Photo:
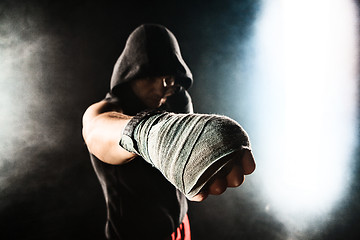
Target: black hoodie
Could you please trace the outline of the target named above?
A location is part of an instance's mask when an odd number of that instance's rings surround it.
[[[182,58],[179,46],[175,37],[168,29],[160,25],[152,24],[144,24],[135,29],[128,38],[125,48],[115,64],[111,80],[111,92],[116,93],[116,89],[120,87],[124,83],[138,78],[147,77],[154,77],[158,76],[171,75],[175,77],[176,81],[186,89],[190,87],[192,83],[192,74],[191,72]]]
[[[173,185],[168,182],[158,170],[139,157],[123,165],[110,165],[103,162],[91,154],[91,160],[104,192],[107,209],[106,235],[108,239],[163,239],[171,235],[181,223],[187,211],[187,199]],[[117,102],[122,108],[125,114],[133,115],[146,108],[131,90],[129,82],[138,78],[155,76],[172,75],[182,87],[180,91],[168,98],[167,103],[163,108],[168,111],[179,112],[192,112],[192,106],[191,99],[186,90],[192,85],[192,75],[182,58],[178,44],[173,34],[163,26],[152,24],[145,24],[134,30],[128,38],[125,48],[116,63],[111,80],[110,91],[107,96],[107,100]]]

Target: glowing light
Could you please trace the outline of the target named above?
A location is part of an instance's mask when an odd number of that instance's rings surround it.
[[[355,7],[353,1],[337,0],[328,1],[322,0],[285,0],[283,1],[264,1],[263,10],[256,29],[255,44],[257,51],[254,62],[255,66],[253,78],[256,82],[253,87],[254,105],[254,117],[258,131],[253,136],[254,141],[253,146],[257,153],[258,168],[256,176],[261,183],[269,202],[266,206],[266,211],[274,211],[280,219],[303,225],[311,219],[328,213],[342,197],[351,177],[351,158],[355,143],[356,115],[356,52],[356,20]]]

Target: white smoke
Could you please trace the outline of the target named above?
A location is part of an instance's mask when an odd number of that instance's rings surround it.
[[[20,177],[24,174],[38,168],[40,164],[36,156],[43,151],[54,148],[61,139],[61,135],[57,135],[63,127],[60,120],[54,118],[54,107],[50,105],[49,97],[51,93],[47,92],[50,86],[51,66],[47,65],[46,61],[52,54],[53,47],[56,42],[52,36],[43,32],[41,14],[36,7],[25,6],[8,6],[0,18],[0,126],[0,191],[10,186],[10,179]]]

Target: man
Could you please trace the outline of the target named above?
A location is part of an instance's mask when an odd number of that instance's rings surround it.
[[[89,150],[93,166],[101,184],[105,197],[107,209],[106,238],[111,239],[190,239],[190,230],[187,215],[187,199],[194,201],[203,201],[209,194],[218,195],[224,192],[227,187],[237,187],[244,181],[244,175],[254,172],[255,165],[246,133],[233,121],[221,116],[194,114],[190,96],[187,91],[193,81],[191,72],[181,57],[179,46],[173,34],[164,26],[152,24],[145,24],[134,30],[129,37],[124,50],[115,65],[111,81],[111,88],[105,99],[90,106],[83,115],[83,136]],[[234,132],[238,134],[228,138]]]

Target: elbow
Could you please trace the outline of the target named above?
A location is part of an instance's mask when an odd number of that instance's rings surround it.
[[[89,127],[88,129],[87,127],[83,125],[82,130],[82,136],[84,141],[87,146],[88,146],[90,141],[89,138],[90,138],[89,136],[91,135],[89,131]]]
[[[85,143],[86,144],[87,144],[87,140],[86,142],[87,137],[86,139],[87,136],[85,127],[83,125],[82,130],[82,136]]]
[[[100,109],[102,103],[90,106],[85,112],[83,118],[82,125],[82,133],[83,139],[88,149],[88,151],[102,161],[107,163],[116,165],[121,164],[127,162],[135,157],[136,155],[127,151],[119,146],[119,133],[121,132],[123,125],[127,123],[126,121],[120,121],[117,118],[109,117],[109,113],[103,113],[102,115]]]
[[[90,153],[92,154],[95,152],[91,149],[93,149],[94,143],[94,128],[92,125],[92,121],[93,119],[89,117],[89,115],[88,110],[84,113],[82,121],[82,135],[84,142],[86,145]]]
[[[100,132],[90,127],[84,126],[82,132],[84,141],[90,154],[95,156],[103,162],[113,165],[120,165],[128,162],[134,159],[137,155],[133,153],[128,152],[120,147],[117,141],[113,141],[103,136],[103,132]]]
[[[82,136],[85,143],[85,144],[89,146],[90,140],[89,140],[92,133],[94,129],[94,125],[93,122],[96,118],[97,114],[96,113],[95,105],[91,105],[84,113],[82,119]]]
[[[94,144],[91,144],[94,142],[93,137],[91,137],[92,135],[87,128],[83,126],[82,130],[82,134],[83,140],[89,152],[89,153],[94,154],[94,150],[93,148]]]

